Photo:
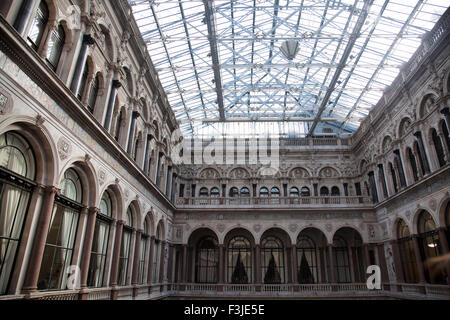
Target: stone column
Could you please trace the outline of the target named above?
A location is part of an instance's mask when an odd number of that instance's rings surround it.
[[[78,59],[76,64],[75,69],[70,88],[72,92],[76,95],[79,93],[82,75],[83,75],[88,53],[89,46],[95,44],[95,40],[88,34],[87,34],[83,36],[83,40]]]
[[[381,270],[381,277],[382,283],[386,283],[389,282],[389,279],[387,267],[386,260],[384,252],[384,244],[382,243],[380,243],[376,245],[377,249],[378,262]]]
[[[112,83],[112,88],[110,94],[109,100],[107,106],[105,119],[104,124],[105,129],[109,132],[111,123],[114,106],[118,89],[122,86],[119,80],[113,80]]]
[[[399,283],[404,283],[405,281],[405,275],[403,274],[403,270],[401,262],[399,247],[398,242],[397,240],[391,240],[390,243],[392,246],[393,255],[395,270],[397,281]]]
[[[120,256],[121,244],[123,229],[123,227],[125,223],[123,220],[119,220],[116,224],[116,235],[114,243],[114,247],[113,258],[111,264],[111,270],[110,285],[113,287],[117,286],[118,278],[118,271]]]
[[[38,1],[39,0],[24,0],[20,9],[18,15],[14,24],[14,27],[17,31],[22,37],[25,36],[25,32],[28,24],[31,18],[35,8]]]
[[[218,284],[223,284],[224,282],[224,244],[219,244],[219,262],[218,260],[219,266]]]
[[[447,107],[443,109],[439,112],[441,113],[445,116],[445,120],[447,121],[445,121],[447,128],[447,129],[450,134],[450,108]]]
[[[154,252],[155,236],[151,236],[150,239],[149,261],[148,266],[148,273],[147,284],[150,285],[152,284],[153,274],[153,264]],[[151,293],[151,289],[149,287],[149,293]]]
[[[421,159],[425,169],[424,176],[426,173],[430,173],[431,171],[427,157],[423,141],[423,138],[419,131],[418,133],[417,131],[414,135],[417,138],[418,146],[420,153]]]
[[[422,179],[425,174],[423,171],[421,164],[420,165],[421,159],[418,153],[414,147],[413,146],[412,150],[418,173],[419,180]]]
[[[333,244],[328,244],[328,251],[330,270],[330,283],[336,283],[335,273],[334,266],[333,248]]]
[[[168,286],[168,290],[172,289],[171,288],[171,285],[173,281],[173,258],[174,246],[173,244],[169,244],[168,257],[168,265],[167,272]]]
[[[261,274],[261,263],[260,261],[261,257],[261,253],[260,246],[261,245],[257,244],[255,246],[255,282],[256,284],[260,284],[262,283]]]
[[[449,247],[446,234],[446,229],[445,227],[441,227],[438,229],[439,235],[439,239],[441,246],[442,250],[441,254],[444,255],[448,255],[449,253]],[[447,284],[449,284],[450,286],[450,261],[447,261],[446,265],[447,279]]]
[[[298,270],[297,255],[297,251],[296,244],[292,244],[291,247],[291,254],[292,264],[291,262],[292,268],[292,281],[294,284],[298,284]]]
[[[89,213],[86,227],[86,231],[84,240],[83,249],[80,265],[81,273],[81,277],[80,281],[81,285],[81,289],[86,288],[87,286],[87,280],[90,261],[91,256],[92,246],[94,236],[96,219],[97,215],[100,211],[98,208],[92,207],[88,209],[88,213]]]
[[[438,128],[438,136],[441,142],[442,147],[444,155],[444,160],[446,163],[450,161],[450,156],[449,151],[447,147],[446,141],[446,137],[445,136],[441,130],[441,128]]]
[[[325,248],[321,248],[319,249],[320,255],[320,260],[321,264],[320,269],[321,279],[321,283],[327,283],[326,270],[326,257]]]
[[[23,287],[23,293],[31,293],[37,291],[37,283],[41,266],[50,220],[52,214],[55,196],[60,194],[60,189],[50,186],[45,189],[43,197],[42,205],[37,225],[33,242],[33,245],[27,270]]]
[[[131,284],[135,286],[136,285],[138,284],[139,268],[140,255],[141,247],[141,241],[142,235],[144,231],[140,229],[136,231],[135,247],[134,254],[133,270],[132,275],[132,280]]]
[[[183,252],[182,269],[181,282],[184,283],[186,283],[187,279],[187,250],[188,252],[187,244],[183,244],[182,246],[183,248]]]
[[[350,246],[348,246],[349,258],[349,262],[351,278],[351,282],[354,283],[356,282],[355,277],[355,272],[353,260],[353,248]]]
[[[162,240],[161,243],[160,267],[159,276],[159,282],[161,285],[164,281],[164,277],[165,259],[165,248],[167,244],[165,240]]]
[[[423,261],[422,260],[419,245],[419,236],[417,235],[412,235],[412,237],[414,248],[415,255],[417,267],[418,269],[419,281],[420,283],[424,283],[426,282],[425,277]]]

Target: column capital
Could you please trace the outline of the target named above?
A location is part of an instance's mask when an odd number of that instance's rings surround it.
[[[61,189],[58,188],[54,186],[44,186],[43,188],[45,191],[46,192],[50,194],[54,193],[55,195],[60,196],[61,194]]]
[[[112,85],[114,89],[115,88],[117,89],[121,87],[122,85],[120,81],[115,79],[115,80],[112,81]]]
[[[142,235],[144,232],[144,230],[142,229],[138,229],[137,228],[136,233],[138,233]]]
[[[101,213],[100,209],[96,207],[90,207],[88,210],[89,215],[96,215]]]
[[[123,220],[117,220],[116,224],[117,226],[122,225],[122,226],[125,225],[125,221]]]

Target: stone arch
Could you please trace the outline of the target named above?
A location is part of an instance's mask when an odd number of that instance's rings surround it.
[[[405,218],[401,216],[397,216],[394,220],[391,227],[391,231],[392,239],[395,240],[399,238],[398,232],[398,228],[399,224],[403,221],[407,225],[411,235],[412,235],[412,230],[410,222]]]
[[[106,53],[105,51],[107,58],[112,62],[116,62],[117,52],[116,53],[117,48],[115,46],[112,35],[111,34],[108,27],[102,22],[99,23],[99,24],[101,36],[104,37],[104,42],[105,40],[104,46],[102,49],[106,51]]]
[[[143,219],[142,218],[142,223],[141,227],[143,230],[144,225],[144,221],[146,221],[148,226],[149,226],[149,234],[150,236],[154,236],[155,234],[155,223],[154,225],[155,220],[154,216],[152,212],[153,211],[148,211],[145,215]]]
[[[438,206],[438,222],[439,222],[438,226],[440,227],[450,227],[450,225],[448,226],[446,224],[446,214],[447,206],[449,205],[450,201],[450,197],[448,193],[448,191],[443,198],[441,200]]]
[[[206,179],[219,179],[221,175],[217,169],[212,167],[208,167],[203,169],[199,172],[199,178]]]
[[[392,147],[392,142],[393,140],[391,136],[390,135],[386,135],[383,139],[382,141],[381,150],[383,154],[386,154]]]
[[[209,226],[201,225],[192,229],[186,239],[186,243],[191,246],[196,246],[198,242],[202,237],[207,236],[211,236],[216,239],[219,244],[220,244],[219,238],[217,232],[212,228]]]
[[[116,184],[110,184],[103,188],[99,194],[99,202],[97,203],[100,203],[102,197],[105,191],[109,191],[108,192],[113,203],[112,218],[116,219],[120,219],[121,214],[124,210],[124,202],[123,193],[120,187],[120,185]]]
[[[366,170],[367,166],[367,161],[364,159],[362,159],[359,164],[359,170],[360,174],[364,174],[362,173]]]
[[[398,126],[397,135],[398,138],[401,138],[406,135],[406,134],[409,130],[410,129],[412,124],[412,120],[408,117],[403,117]]]
[[[362,242],[365,243],[367,243],[367,237],[364,232],[362,232],[361,228],[355,225],[351,225],[347,223],[343,224],[341,224],[336,227],[334,232],[332,234],[330,243],[332,243],[334,238],[338,232],[349,229],[353,230],[360,237]]]
[[[285,249],[289,247],[292,243],[292,238],[290,234],[283,226],[277,226],[271,226],[266,228],[260,235],[256,243],[261,243],[261,241],[264,237],[269,236],[274,236],[278,238],[283,242],[284,246]]]
[[[417,111],[418,117],[418,119],[422,119],[426,117],[426,115],[430,112],[431,108],[435,103],[438,100],[439,96],[436,92],[430,90],[425,93],[419,103]]]
[[[158,223],[156,229],[155,236],[157,239],[161,240],[165,240],[166,238],[166,230],[164,220],[161,218]],[[158,236],[159,234],[161,238],[159,239]]]
[[[14,131],[22,135],[32,147],[36,163],[36,170],[35,181],[44,185],[57,185],[58,181],[59,164],[56,145],[51,134],[44,125],[36,126],[36,118],[25,116],[11,116],[0,122],[0,134],[2,134],[10,131]]]
[[[304,167],[300,167],[298,166],[293,168],[289,171],[288,176],[292,178],[307,178],[311,176],[311,174],[309,170]]]
[[[69,169],[74,169],[79,176],[82,184],[83,196],[82,203],[89,207],[96,207],[100,201],[99,194],[99,185],[97,176],[96,171],[91,162],[86,160],[86,158],[76,157],[69,160],[60,172],[57,182],[58,186],[63,179],[65,172]]]
[[[131,207],[131,209],[133,216],[133,225],[132,227],[137,229],[138,227],[142,225],[141,212],[141,208],[140,204],[138,200],[134,199],[126,206],[124,211],[122,211],[122,215],[121,219],[124,220],[124,214],[125,216],[127,210]]]
[[[333,166],[327,166],[320,169],[319,174],[318,176],[322,178],[337,178],[341,176],[341,174],[339,170]]]
[[[437,228],[439,226],[438,222],[439,222],[434,213],[428,209],[421,207],[419,207],[415,212],[413,216],[412,223],[412,229],[410,229],[412,235],[413,234],[418,234],[418,224],[420,216],[423,212],[428,213],[432,218]]]
[[[246,168],[239,166],[238,167],[234,167],[230,168],[227,174],[227,177],[233,179],[244,179],[249,178],[251,177],[251,173]]]
[[[227,247],[231,239],[236,236],[243,236],[247,238],[250,242],[252,246],[254,246],[256,242],[255,243],[257,237],[247,227],[239,225],[233,225],[232,227],[226,228],[228,229],[224,232],[223,241],[218,243],[222,243]]]

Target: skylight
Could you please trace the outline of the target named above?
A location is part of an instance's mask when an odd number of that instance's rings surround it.
[[[357,130],[360,124],[398,74],[402,64],[408,61],[420,44],[423,36],[430,31],[447,8],[441,0],[375,0],[371,5],[362,0],[273,0],[200,1],[168,0],[129,0],[137,23],[181,129],[184,135],[201,134],[209,136],[267,134],[283,136],[303,136],[309,134],[320,134],[319,128],[324,125],[332,128],[339,135],[351,134]],[[279,48],[288,40],[298,41],[299,49],[293,60],[289,60]],[[359,29],[359,37],[354,36]]]

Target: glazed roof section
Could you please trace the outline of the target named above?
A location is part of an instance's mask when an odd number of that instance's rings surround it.
[[[445,1],[435,0],[330,0],[326,1],[310,0],[237,0],[233,1],[209,0],[129,0],[133,13],[172,108],[184,135],[199,134],[210,136],[233,135],[246,136],[257,134],[293,137],[320,134],[321,124],[325,123],[341,136],[355,132],[363,120],[398,74],[401,66],[408,61],[420,44],[423,37],[435,24],[447,8]],[[279,49],[286,40],[298,41],[300,49],[294,60],[288,60]]]

